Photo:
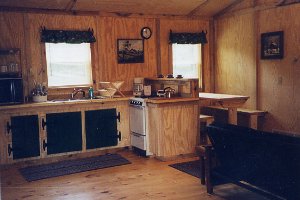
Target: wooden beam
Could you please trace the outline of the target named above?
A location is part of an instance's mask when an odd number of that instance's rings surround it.
[[[160,20],[158,19],[155,20],[156,26],[156,47],[157,51],[156,49],[157,55],[157,74],[155,75],[158,75],[162,73],[161,66],[161,51],[160,36]]]
[[[275,5],[279,6],[284,4],[286,0],[282,0],[280,1]]]
[[[245,0],[235,0],[235,1],[226,7],[222,10],[215,14],[213,17],[217,17],[221,16],[234,7],[238,4],[242,2],[243,1]]]
[[[208,1],[209,0],[205,0],[202,2],[195,8],[189,13],[186,15],[189,17],[191,17],[195,15],[195,13],[197,13]]]
[[[75,15],[99,15],[99,12],[97,11],[68,11],[61,9],[50,9],[36,8],[32,8],[14,7],[6,7],[0,6],[0,12],[16,12],[29,13],[33,13],[50,14],[58,14]]]
[[[70,0],[70,1],[67,5],[65,9],[65,11],[69,11],[73,10],[74,7],[77,2],[77,0]]]
[[[287,6],[293,4],[300,3],[300,0],[283,0],[276,5],[277,6]]]
[[[256,5],[258,6],[243,9],[230,13],[226,13],[226,12],[221,15],[216,15],[212,18],[217,19],[221,17],[230,17],[236,15],[241,15],[255,12],[260,11],[271,9],[277,8],[279,7],[288,6],[294,4],[300,3],[300,0],[292,0],[285,2],[282,5],[281,2],[276,3],[271,5]]]
[[[209,17],[195,16],[189,17],[185,15],[153,15],[149,14],[145,15],[141,14],[137,14],[123,13],[124,14],[108,12],[90,11],[66,11],[63,9],[49,9],[33,8],[13,7],[0,6],[0,12],[11,12],[30,13],[51,14],[73,15],[90,16],[109,17],[120,17],[137,18],[141,18],[162,19],[176,19],[181,20],[179,19],[188,20],[186,19],[195,20],[208,20],[213,19]]]

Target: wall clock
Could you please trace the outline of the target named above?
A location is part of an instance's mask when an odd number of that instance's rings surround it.
[[[149,39],[151,37],[152,33],[151,29],[148,27],[143,27],[141,30],[141,35],[143,39]]]

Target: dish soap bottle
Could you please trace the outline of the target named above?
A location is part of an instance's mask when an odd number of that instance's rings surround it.
[[[88,95],[90,99],[93,99],[94,97],[94,91],[92,87],[90,87],[88,91]]]

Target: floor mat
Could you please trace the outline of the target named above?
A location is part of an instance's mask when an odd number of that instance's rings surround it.
[[[199,178],[201,178],[201,164],[200,160],[193,160],[195,161],[191,161],[179,163],[169,165],[169,166],[193,176]],[[218,185],[228,183],[226,180],[220,177],[215,175],[216,174],[212,174],[212,181],[214,185]]]
[[[186,173],[196,177],[199,178],[201,177],[201,165],[200,160],[194,160],[196,161],[191,161],[187,162],[172,164],[168,166],[170,166],[178,170]]]
[[[117,166],[121,165],[130,164],[131,162],[126,159],[118,154],[108,154],[104,155],[93,157],[79,159],[63,161],[49,164],[34,166],[27,167],[19,169],[20,172],[27,181],[33,181],[42,179],[56,177],[76,173],[92,170],[105,168]]]

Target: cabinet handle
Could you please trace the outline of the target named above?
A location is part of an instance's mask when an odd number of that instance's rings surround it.
[[[43,142],[42,146],[44,151],[46,151],[47,145],[48,145],[44,139]]]
[[[45,127],[47,124],[44,118],[42,120],[42,129],[45,130]]]
[[[9,134],[12,128],[12,127],[9,123],[8,121],[6,125],[7,134]]]
[[[13,150],[13,149],[9,143],[8,145],[8,155],[10,156]]]
[[[120,112],[118,112],[118,116],[117,114],[116,119],[118,119],[118,122],[120,122]]]
[[[119,135],[118,133],[117,137],[119,140],[120,142],[121,140],[121,132],[119,130]]]

